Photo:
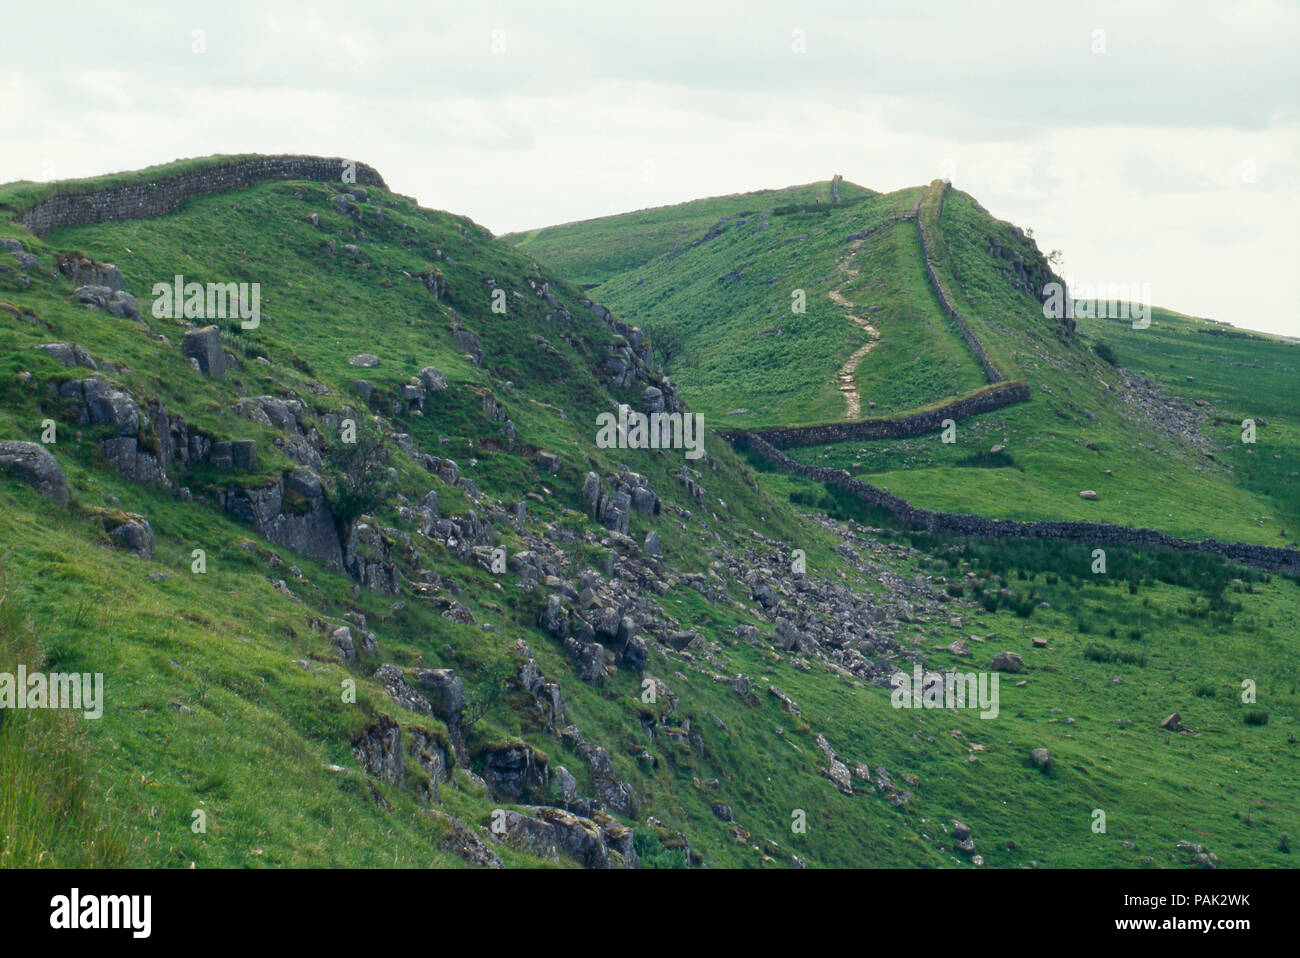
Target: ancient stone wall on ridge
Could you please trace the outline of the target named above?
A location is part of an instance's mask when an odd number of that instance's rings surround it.
[[[195,197],[240,189],[259,182],[278,179],[300,179],[339,183],[341,189],[354,184],[342,182],[345,168],[355,169],[355,184],[387,188],[380,174],[368,165],[343,160],[308,156],[267,156],[232,161],[96,190],[59,192],[37,203],[16,218],[19,223],[39,235],[57,227],[163,215],[176,209],[183,201]]]

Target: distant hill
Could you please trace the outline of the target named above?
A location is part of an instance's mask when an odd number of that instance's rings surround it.
[[[770,211],[777,208],[828,205],[832,202],[832,180],[797,186],[717,197],[507,234],[501,238],[574,282],[586,285],[599,284],[622,272],[641,265],[701,235],[722,218]],[[872,191],[843,180],[836,186],[840,204],[852,204],[875,195]]]
[[[722,430],[775,429],[907,415],[979,393],[990,377],[939,297],[928,272],[915,210],[932,235],[931,266],[969,332],[1004,378],[1028,384],[1030,401],[962,420],[954,443],[944,444],[937,433],[912,438],[816,443],[790,451],[800,461],[846,469],[922,506],[1008,518],[1095,520],[1154,528],[1189,538],[1209,536],[1279,545],[1297,541],[1299,490],[1287,430],[1297,417],[1294,350],[1283,339],[1258,338],[1208,322],[1163,369],[1153,361],[1167,337],[1164,310],[1156,309],[1151,329],[1135,330],[1127,320],[1108,323],[1125,372],[1092,351],[1097,321],[1080,320],[1080,331],[1045,315],[1043,288],[1057,278],[1031,238],[1012,224],[998,220],[961,190],[927,187],[866,196],[851,204],[734,212],[697,231],[657,257],[604,280],[600,298],[663,345],[666,368],[687,399]],[[1279,446],[1270,482],[1244,480],[1243,460],[1261,459],[1238,435],[1252,381],[1245,373],[1266,353],[1273,400],[1261,409]],[[1205,361],[1236,376],[1232,390],[1201,394],[1186,380]],[[640,213],[597,221],[609,248],[621,249],[622,229],[637,243]],[[552,236],[553,245],[586,243],[585,224],[571,224]],[[1135,389],[1138,373],[1155,377],[1159,384]],[[801,292],[807,311],[795,313],[792,298]],[[661,221],[675,221],[669,208],[655,212]],[[1230,401],[1231,414],[1205,404]],[[1096,502],[1079,499],[1085,489],[1099,493]],[[1184,410],[1162,388],[1187,399]]]

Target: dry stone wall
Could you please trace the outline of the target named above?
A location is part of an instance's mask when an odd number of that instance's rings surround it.
[[[740,441],[783,470],[844,490],[873,505],[887,510],[907,525],[935,533],[982,538],[1039,538],[1081,542],[1098,546],[1115,545],[1142,548],[1154,547],[1214,554],[1234,562],[1274,571],[1300,574],[1300,550],[1243,543],[1227,543],[1212,539],[1195,541],[1177,538],[1149,529],[1083,521],[1018,521],[944,512],[916,507],[907,501],[861,480],[854,479],[847,471],[807,465],[794,460],[760,437],[747,433]]]
[[[958,419],[1002,408],[1030,399],[1030,388],[1025,382],[1001,384],[979,394],[954,401],[931,410],[895,418],[867,419],[809,426],[722,433],[730,441],[742,440],[746,436],[757,436],[780,448],[848,441],[903,438],[919,435],[940,429],[945,419]]]
[[[947,288],[934,268],[935,239],[926,229],[924,215],[918,215],[916,219],[923,248],[927,275],[945,312],[953,319],[966,343],[979,361],[990,383],[1002,383],[1006,378],[991,360],[982,344],[960,314]],[[942,208],[948,185],[946,181],[939,181],[939,196],[935,218],[936,225],[942,213]]]
[[[237,190],[264,181],[280,179],[299,179],[338,183],[341,187],[359,185],[386,188],[383,178],[375,169],[364,164],[312,156],[266,156],[228,162],[93,191],[57,193],[26,210],[18,218],[19,223],[39,235],[55,227],[159,216],[173,211],[185,200],[200,196]],[[355,168],[355,182],[344,184],[345,165]]]

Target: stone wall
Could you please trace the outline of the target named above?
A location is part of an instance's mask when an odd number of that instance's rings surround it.
[[[934,239],[926,229],[924,215],[918,215],[916,219],[924,253],[926,273],[943,309],[953,320],[967,344],[979,361],[990,383],[1002,383],[1006,378],[989,357],[982,344],[959,313],[949,292],[940,279],[934,267]],[[939,197],[935,218],[937,226],[948,187],[947,181],[939,181]]]
[[[858,420],[808,426],[721,433],[730,441],[742,440],[747,436],[758,436],[778,448],[846,441],[903,438],[919,435],[940,429],[945,419],[959,419],[1028,401],[1031,388],[1024,382],[1005,382],[978,394],[950,402],[934,409],[902,417]]]
[[[917,218],[916,209],[909,211],[887,215],[878,222],[859,231],[846,236],[846,241],[850,242],[864,239],[891,227],[896,223]]]
[[[268,156],[232,161],[203,168],[163,175],[133,183],[85,192],[60,192],[32,206],[18,217],[17,222],[39,235],[57,227],[163,215],[174,210],[184,201],[194,197],[240,189],[259,182],[280,179],[299,179],[338,183],[341,190],[349,185],[342,182],[345,160],[306,156]],[[365,164],[355,163],[355,184],[387,188],[379,173]]]
[[[1083,521],[1023,521],[996,519],[920,508],[871,484],[853,478],[844,470],[812,466],[797,462],[760,437],[746,434],[738,442],[752,449],[783,470],[844,490],[873,505],[885,509],[909,526],[936,533],[983,538],[1039,538],[1081,542],[1095,546],[1116,545],[1140,548],[1154,547],[1214,554],[1234,562],[1270,570],[1300,574],[1300,550],[1242,543],[1226,543],[1211,539],[1195,541],[1177,538],[1149,529]]]

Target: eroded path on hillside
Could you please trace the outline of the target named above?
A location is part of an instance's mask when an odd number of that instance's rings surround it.
[[[838,373],[838,387],[845,399],[846,407],[844,418],[853,420],[861,417],[861,398],[856,381],[856,370],[862,360],[874,347],[880,339],[880,333],[866,318],[856,312],[856,306],[841,292],[859,276],[859,270],[852,264],[863,240],[856,240],[851,245],[849,251],[836,267],[844,276],[843,281],[828,293],[831,300],[844,309],[851,322],[866,332],[871,339],[852,354]]]

